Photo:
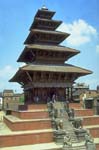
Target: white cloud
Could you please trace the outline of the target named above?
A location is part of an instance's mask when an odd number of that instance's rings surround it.
[[[85,77],[82,77],[76,80],[76,82],[80,83],[84,83],[83,82],[87,85],[89,85],[90,89],[96,89],[97,84],[98,86],[99,80],[96,75],[95,77],[94,75],[94,78],[92,74],[92,77],[90,74],[89,78]]]
[[[71,34],[66,40],[67,44],[69,44],[75,46],[79,46],[88,42],[89,42],[94,38],[92,37],[96,37],[97,33],[96,29],[92,26],[88,24],[88,23],[81,19],[78,20],[73,22],[74,23],[68,24],[64,23],[57,29],[60,31],[66,32]]]
[[[99,45],[96,45],[96,52],[99,53]]]
[[[9,77],[15,73],[16,72],[16,68],[14,68],[10,65],[9,65],[5,66],[5,67],[0,69],[0,78],[5,78]]]

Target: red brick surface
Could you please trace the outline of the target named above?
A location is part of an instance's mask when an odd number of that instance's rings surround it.
[[[4,118],[4,121],[11,130],[14,131],[29,130],[38,130],[51,128],[51,121],[49,120],[45,120],[35,121],[31,121],[23,122],[25,121],[21,122],[12,122],[7,119],[8,118]]]
[[[96,150],[99,150],[99,144],[96,144]]]
[[[84,110],[75,110],[75,115],[80,117],[81,116],[93,116],[94,114],[93,110],[91,109],[86,109]]]
[[[6,147],[15,146],[26,145],[33,144],[46,143],[53,142],[53,134],[52,132],[49,132],[45,133],[38,133],[32,134],[34,133],[29,134],[25,134],[15,135],[1,136],[0,137],[0,147]]]
[[[46,111],[32,112],[20,112],[12,111],[12,115],[17,117],[21,119],[40,119],[49,118],[49,113]]]
[[[81,109],[82,106],[81,103],[70,103],[69,106],[71,108],[77,109]]]
[[[99,117],[96,117],[92,116],[94,117],[83,118],[83,123],[84,127],[86,125],[99,125]]]
[[[89,129],[92,136],[92,137],[97,138],[99,138],[99,127],[95,128],[93,128]]]
[[[47,109],[47,105],[45,104],[35,104],[33,105],[28,105],[28,110],[39,109]]]

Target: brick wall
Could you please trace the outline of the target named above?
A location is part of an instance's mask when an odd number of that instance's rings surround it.
[[[78,116],[93,116],[94,114],[93,110],[89,109],[83,110],[79,109],[81,110],[75,110],[75,115]]]
[[[46,120],[34,121],[25,121],[21,122],[23,121],[19,122],[12,122],[6,118],[4,116],[4,121],[7,125],[12,131],[16,131],[29,130],[38,130],[51,128],[51,121],[50,120]]]
[[[32,105],[28,105],[28,110],[29,110],[33,109],[31,110],[35,109],[33,110],[38,109],[47,109],[47,105],[45,104],[36,104]]]
[[[99,127],[95,128],[93,128],[89,129],[92,136],[92,137],[97,138],[99,138]]]
[[[31,133],[27,134],[13,135],[0,136],[0,147],[6,147],[15,146],[26,145],[33,144],[46,143],[53,142],[53,134],[52,132],[49,132],[45,133]]]
[[[99,117],[96,117],[92,116],[94,117],[83,118],[83,124],[84,126],[89,125],[99,125]]]
[[[99,150],[99,144],[96,144],[96,150]]]
[[[32,112],[20,112],[12,111],[12,115],[17,117],[21,119],[40,119],[49,118],[49,113],[46,111]]]
[[[71,108],[77,109],[81,109],[82,105],[79,103],[70,103],[69,106]]]

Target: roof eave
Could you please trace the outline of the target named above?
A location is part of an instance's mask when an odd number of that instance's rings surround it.
[[[57,26],[53,29],[55,30],[58,26],[62,24],[62,21],[58,20],[60,21],[54,20],[52,20],[40,18],[35,18],[29,29],[31,31],[34,27],[35,22],[41,20],[41,21],[45,21],[48,22],[46,21],[51,22],[56,22],[57,24]]]

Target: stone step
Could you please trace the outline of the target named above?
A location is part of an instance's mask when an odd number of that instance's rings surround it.
[[[31,111],[33,110],[27,111],[12,111],[11,114],[12,115],[17,117],[21,119],[38,119],[49,118],[49,114],[46,108],[45,110],[43,109],[38,109],[40,110],[35,110]]]
[[[4,121],[9,128],[13,131],[29,130],[33,130],[46,129],[51,128],[51,120],[49,118],[41,119],[34,119],[26,120],[22,120],[16,117],[11,115],[6,115],[8,116],[4,116]]]
[[[64,103],[60,102],[56,102],[58,103],[55,103],[55,108],[61,110],[59,109],[63,109],[63,114],[61,116],[60,115],[58,119],[62,119],[63,121],[63,129],[67,131],[65,132],[68,132],[71,138],[72,143],[78,142],[77,138],[73,130],[73,126],[72,125],[68,120],[68,116],[65,109],[64,108]]]
[[[71,139],[71,143],[72,141],[73,147],[70,149],[67,150],[86,150],[86,148],[83,144],[83,146],[74,146],[74,144],[78,142],[78,141],[81,142],[81,139],[80,141],[78,140],[74,132],[73,127],[71,123],[71,122],[68,121],[68,117],[66,112],[64,111],[63,117],[62,115],[59,119],[62,119],[63,121],[64,130],[65,130],[70,133],[69,134],[72,138]],[[77,117],[84,117],[84,119],[89,118],[97,117],[98,116],[93,116],[94,114],[93,110],[89,109],[82,109],[82,108],[81,104],[75,103],[71,104],[70,102],[70,107],[75,109],[75,112]],[[57,108],[61,109],[59,108],[63,109],[63,108],[62,104],[58,104],[57,106],[59,106]],[[96,132],[92,130],[91,132],[94,132],[95,135],[93,136],[98,138],[99,136],[97,137],[96,133]],[[98,143],[96,146],[98,147]],[[92,123],[91,120],[90,122]],[[97,120],[96,118],[95,120]]]
[[[53,142],[53,132],[50,128],[49,130],[40,130],[36,131],[20,132],[13,132],[9,134],[5,134],[1,135],[0,133],[0,148],[5,147],[17,146],[26,145],[34,144],[47,143]]]
[[[61,150],[61,146],[60,145],[56,145],[53,141],[52,143],[46,143],[36,144],[30,145],[20,146],[10,147],[2,148],[2,150]]]
[[[71,123],[71,122],[68,121],[67,113],[64,111],[63,122],[64,122],[63,125],[64,123],[64,128],[69,134],[71,138],[72,143],[78,142],[78,140],[74,132],[73,127]],[[65,117],[66,115],[66,119]]]

